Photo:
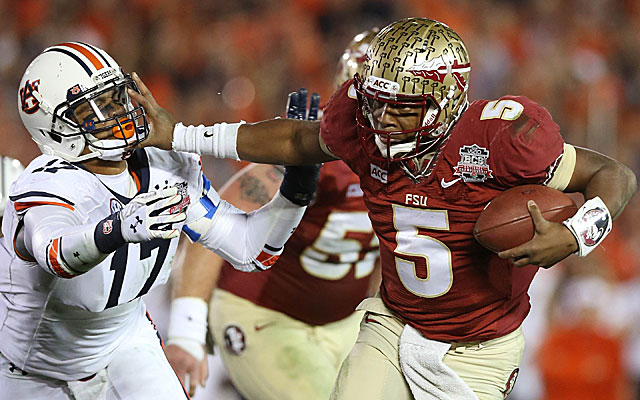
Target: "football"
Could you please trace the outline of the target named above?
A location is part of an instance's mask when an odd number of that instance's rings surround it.
[[[568,195],[558,190],[541,185],[524,185],[511,188],[501,193],[490,202],[481,213],[475,224],[474,235],[477,241],[486,248],[494,252],[498,252],[518,246],[532,239],[534,233],[533,222],[527,207],[528,200],[534,200],[538,206],[544,218],[553,222],[562,222],[576,213],[577,207],[573,199]]]

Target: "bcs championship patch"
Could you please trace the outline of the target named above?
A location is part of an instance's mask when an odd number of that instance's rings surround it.
[[[455,171],[453,175],[460,176],[464,182],[484,182],[488,179],[493,177],[492,172],[487,162],[489,155],[489,150],[474,144],[470,146],[462,146],[459,150],[459,152],[461,159],[454,168]]]

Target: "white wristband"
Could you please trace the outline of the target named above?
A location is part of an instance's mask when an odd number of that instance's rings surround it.
[[[196,359],[201,360],[204,356],[203,344],[205,346],[207,327],[208,305],[203,299],[196,297],[180,297],[173,300],[171,304],[171,309],[167,344],[174,344],[178,345],[193,355]]]
[[[237,136],[239,127],[246,122],[245,121],[230,124],[222,122],[208,127],[203,125],[193,126],[185,126],[181,123],[176,124],[173,131],[172,148],[174,151],[178,151],[194,153],[201,155],[211,155],[217,158],[230,158],[239,161],[239,157],[237,153]]]
[[[571,232],[577,240],[579,248],[575,254],[581,257],[588,255],[598,244],[600,244],[612,229],[612,218],[606,204],[597,196],[585,202],[575,215],[563,222],[563,223]]]

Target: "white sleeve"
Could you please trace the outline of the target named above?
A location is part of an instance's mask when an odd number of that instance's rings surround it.
[[[72,278],[89,270],[105,259],[107,255],[98,250],[94,238],[95,224],[82,225],[74,212],[65,208],[56,206],[38,206],[28,210],[23,218],[24,225],[21,244],[16,242],[16,246],[23,246],[27,253],[32,256],[39,265],[52,274],[64,278]]]
[[[187,223],[183,229],[192,241],[196,241],[222,257],[229,262],[237,269],[245,271],[265,270],[275,263],[281,253],[285,243],[297,227],[307,206],[299,206],[288,200],[278,191],[270,202],[258,209],[247,214],[218,197],[216,193],[212,200],[211,195],[216,192],[212,190],[196,204],[189,207],[195,208],[200,207],[208,211],[201,217]]]

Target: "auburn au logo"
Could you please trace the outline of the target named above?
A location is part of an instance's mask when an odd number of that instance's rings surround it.
[[[19,90],[22,111],[28,114],[32,114],[39,110],[40,106],[39,102],[34,95],[33,96],[34,91],[38,91],[38,87],[40,83],[39,79],[32,82],[31,83],[28,79],[25,83],[24,87]]]

